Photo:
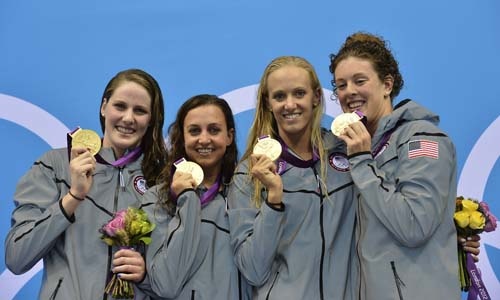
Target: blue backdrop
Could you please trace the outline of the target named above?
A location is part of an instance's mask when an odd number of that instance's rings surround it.
[[[347,35],[355,31],[363,30],[382,35],[389,40],[406,82],[399,99],[410,97],[443,116],[441,126],[452,136],[457,148],[459,171],[459,193],[488,201],[496,215],[500,217],[500,167],[498,161],[500,154],[500,17],[500,2],[493,0],[471,1],[400,1],[396,0],[324,1],[269,0],[167,1],[96,0],[78,1],[5,1],[0,2],[0,136],[3,141],[0,154],[4,158],[0,194],[0,236],[3,241],[10,226],[10,214],[13,208],[12,198],[17,180],[26,172],[37,157],[51,148],[65,146],[65,132],[77,126],[99,130],[98,112],[101,94],[107,81],[118,71],[135,66],[151,73],[160,82],[166,101],[166,125],[171,122],[179,105],[193,95],[201,93],[224,95],[235,111],[240,151],[244,149],[247,131],[253,112],[256,86],[265,67],[272,58],[282,55],[297,55],[305,57],[315,66],[324,88],[329,89],[328,54],[337,50]],[[0,299],[36,299],[41,277],[41,263],[23,276],[15,276],[6,270],[3,258],[0,262]],[[479,266],[491,295],[500,295],[500,230],[483,235]],[[325,126],[340,110],[335,103],[329,100]],[[0,247],[0,255],[4,257],[4,248]]]

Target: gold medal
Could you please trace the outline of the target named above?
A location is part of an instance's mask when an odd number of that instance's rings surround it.
[[[197,163],[189,161],[186,161],[183,157],[182,159],[173,164],[176,166],[176,170],[182,172],[191,174],[193,178],[195,181],[196,186],[199,186],[203,181],[204,177],[204,173],[202,168]]]
[[[87,129],[83,129],[79,128],[77,131],[72,134],[72,147],[83,147],[89,150],[92,155],[96,155],[100,151],[101,145],[101,139],[99,135],[95,131]]]
[[[266,136],[262,138],[259,138],[258,142],[256,143],[253,149],[253,153],[256,154],[261,154],[265,155],[271,159],[273,161],[277,160],[280,156],[282,151],[282,147],[280,143],[276,140],[268,136]]]
[[[362,119],[357,113],[353,112],[351,113],[344,113],[337,116],[336,116],[331,125],[331,131],[332,131],[334,135],[338,136],[343,134],[345,130],[349,125]]]

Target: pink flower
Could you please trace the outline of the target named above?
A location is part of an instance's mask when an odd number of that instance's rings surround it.
[[[125,218],[127,210],[121,210],[116,213],[114,218],[109,222],[105,225],[102,228],[105,233],[110,237],[114,237],[116,234],[118,230],[124,230],[125,226]]]
[[[486,217],[486,224],[484,228],[485,233],[486,232],[490,232],[495,230],[497,226],[497,219],[491,212],[487,203],[485,202],[480,202],[480,206],[482,209]]]

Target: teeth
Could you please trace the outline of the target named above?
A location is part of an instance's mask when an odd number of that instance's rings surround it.
[[[295,113],[291,114],[286,114],[283,116],[287,119],[291,119],[298,118],[300,115],[300,113]]]
[[[119,132],[129,134],[133,133],[134,131],[133,129],[121,127],[116,127]]]
[[[363,104],[363,102],[361,101],[357,101],[355,102],[349,103],[348,106],[350,109],[356,109],[362,106]]]
[[[198,149],[197,151],[202,154],[211,153],[212,151],[212,149]]]

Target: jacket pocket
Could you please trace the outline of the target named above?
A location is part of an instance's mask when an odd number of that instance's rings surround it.
[[[57,294],[60,287],[62,283],[63,279],[63,277],[60,277],[54,290],[49,298],[51,300],[57,299],[56,298]]]
[[[272,283],[266,296],[266,300],[269,300],[269,297],[272,290],[274,286],[274,285],[276,282],[279,275],[279,270],[276,274],[276,275]]]

